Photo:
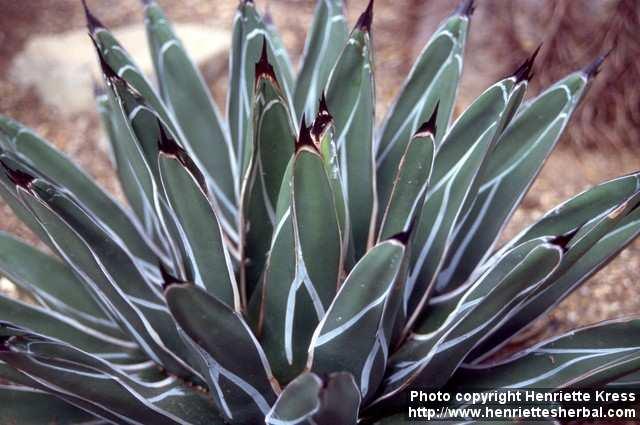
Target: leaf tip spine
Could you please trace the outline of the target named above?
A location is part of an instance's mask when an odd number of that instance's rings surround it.
[[[374,0],[370,0],[366,9],[360,16],[356,24],[356,28],[366,32],[370,32],[373,19],[373,10]]]
[[[582,73],[588,78],[586,79],[591,79],[597,76],[601,72],[602,65],[609,56],[614,50],[616,47],[615,43],[609,50],[604,53],[600,55],[594,60],[583,68]]]
[[[437,124],[436,124],[438,112],[440,101],[438,100],[431,115],[428,120],[423,123],[417,130],[414,137],[424,137],[429,134],[435,136],[437,129]]]
[[[266,36],[263,35],[263,41],[261,55],[255,67],[255,79],[257,83],[261,77],[271,79],[277,84],[277,80],[273,66],[270,63],[268,57],[268,42]]]
[[[456,15],[464,16],[469,17],[472,15],[475,10],[475,0],[462,0],[457,7],[454,13]]]
[[[24,171],[18,169],[14,169],[8,166],[5,162],[0,159],[0,164],[4,170],[7,177],[16,187],[21,187],[25,189],[30,191],[32,183],[36,180],[36,177]]]
[[[516,84],[525,81],[531,81],[534,75],[533,71],[533,67],[535,60],[539,53],[543,44],[541,42],[534,51],[516,70],[511,76],[516,79]]]
[[[313,126],[307,126],[306,121],[306,113],[303,113],[300,126],[299,133],[295,149],[296,153],[301,150],[307,147],[311,148],[314,152],[318,152],[318,149],[313,140],[311,132]]]
[[[82,4],[84,11],[87,23],[87,27],[90,33],[91,34],[95,34],[96,30],[102,28],[107,28],[91,11],[87,4],[86,0],[82,0]]]

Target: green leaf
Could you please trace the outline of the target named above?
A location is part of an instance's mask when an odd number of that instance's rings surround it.
[[[197,286],[188,284],[171,284],[166,288],[165,293],[169,307],[177,322],[193,343],[200,347],[200,353],[208,366],[207,382],[219,411],[226,419],[238,423],[254,424],[262,421],[276,398],[273,377],[267,360],[258,342],[239,312],[232,310],[227,305]]]
[[[567,123],[587,88],[587,78],[581,73],[574,73],[556,83],[532,101],[517,116],[498,141],[496,147],[487,160],[486,173],[483,177],[478,196],[472,208],[458,224],[448,257],[435,285],[435,289],[439,292],[451,290],[464,283],[474,270],[486,257],[490,252],[500,233],[534,181],[546,159],[556,145]]]
[[[0,358],[12,366],[37,380],[37,387],[74,404],[103,418],[120,423],[197,424],[220,423],[209,399],[197,391],[188,387],[178,380],[159,375],[152,380],[145,380],[131,377],[109,363],[66,344],[39,335],[2,322],[0,326],[0,337],[3,343],[0,353]]]
[[[25,188],[19,187],[19,195],[47,234],[58,255],[68,264],[106,308],[106,310],[150,358],[162,364],[178,376],[191,377],[193,370],[164,345],[164,340],[177,347],[182,346],[167,309],[155,295],[150,298],[145,288],[157,284],[135,278],[135,264],[131,269],[131,260],[105,231],[94,222],[73,202],[52,186],[41,180],[34,180]],[[118,285],[126,283],[130,285],[129,290],[132,294],[126,292]],[[99,252],[91,249],[96,247],[99,242],[105,246]],[[110,261],[109,273],[103,261]],[[115,276],[121,278],[116,284]],[[154,323],[154,327],[149,322],[149,317]],[[143,298],[134,297],[135,293]],[[163,334],[163,341],[158,334]]]
[[[0,146],[18,155],[36,170],[42,176],[69,190],[77,199],[101,221],[120,237],[127,245],[134,255],[149,263],[156,263],[156,257],[142,236],[140,230],[136,225],[127,211],[105,192],[83,171],[79,168],[68,158],[49,143],[39,137],[30,129],[6,117],[0,116],[0,132],[4,134],[7,138],[0,138]]]
[[[375,246],[357,263],[341,287],[323,319],[318,326],[310,345],[309,366],[312,371],[321,374],[339,370],[347,371],[353,374],[364,400],[374,395],[383,377],[387,360],[391,333],[395,317],[393,309],[390,305],[393,292],[397,289],[395,284],[405,251],[405,244],[392,238]]]
[[[404,310],[409,318],[404,333],[406,335],[417,319],[431,294],[435,280],[449,250],[456,223],[470,207],[477,193],[479,179],[485,166],[487,157],[507,120],[515,98],[519,100],[520,88],[526,82],[520,82],[514,77],[508,77],[491,86],[472,103],[458,119],[436,151],[429,189],[418,220],[412,248],[412,266],[405,290]]]
[[[176,218],[177,224],[180,228],[182,250],[189,254],[184,256],[187,279],[204,288],[234,309],[240,309],[240,297],[230,257],[224,242],[224,236],[216,214],[206,194],[206,187],[201,186],[199,170],[190,167],[184,151],[166,153],[161,151],[158,160],[162,184],[168,203]]]
[[[59,313],[87,324],[91,324],[113,336],[121,335],[117,327],[104,312],[101,306],[71,270],[56,259],[42,252],[4,232],[0,232],[0,272],[21,288],[37,297],[46,306]]]
[[[562,248],[548,242],[548,238],[541,238],[534,246],[516,248],[484,276],[468,288],[455,304],[455,308],[447,315],[444,323],[432,332],[424,334],[412,334],[410,338],[391,358],[382,394],[374,403],[377,407],[392,404],[397,406],[405,389],[410,385],[433,389],[442,388],[470,351],[506,316],[526,299],[526,295],[542,284],[558,266],[562,258]]]
[[[569,243],[567,255],[576,250],[575,259],[555,273],[554,278],[542,288],[531,295],[523,307],[506,320],[492,335],[471,354],[469,360],[480,361],[498,350],[514,336],[537,318],[548,312],[556,306],[590,277],[612,260],[617,254],[640,234],[640,210],[637,206],[637,199],[635,205],[622,202],[621,207],[634,208],[627,212],[619,206],[605,216],[595,220],[596,225],[580,239],[579,235],[573,236],[579,241]],[[589,234],[595,232],[595,237]],[[602,237],[603,229],[606,234]]]
[[[416,61],[393,105],[390,109],[382,125],[379,138],[376,143],[377,183],[379,201],[382,206],[387,204],[393,185],[399,163],[412,136],[434,111],[437,103],[439,111],[436,124],[437,130],[435,137],[436,146],[440,145],[450,121],[462,69],[463,55],[469,24],[469,16],[465,13],[456,13],[444,21],[428,42]]]
[[[300,375],[285,388],[265,419],[266,424],[271,425],[293,424],[342,425],[355,425],[358,420],[358,411],[361,399],[360,393],[352,375],[344,372],[330,374],[323,379],[312,373],[305,373]]]
[[[48,423],[80,424],[90,422],[96,419],[93,415],[75,407],[53,396],[41,391],[22,386],[14,386],[0,385],[0,403],[3,407],[0,411],[0,422],[6,424],[37,425]]]
[[[239,188],[234,186],[239,179],[235,154],[219,112],[198,69],[189,57],[183,45],[176,35],[165,15],[156,2],[150,2],[145,7],[145,22],[153,59],[162,97],[179,126],[194,158],[205,172],[211,190],[226,217],[231,220],[237,213],[237,200]]]
[[[0,295],[0,321],[7,321],[53,338],[61,340],[81,349],[99,356],[115,363],[129,363],[140,354],[137,350],[137,344],[130,341],[110,336],[87,326],[62,314]]]
[[[366,11],[362,14],[332,72],[326,88],[326,101],[335,123],[336,132],[335,137],[340,166],[344,195],[348,213],[351,233],[350,240],[357,258],[361,257],[373,241],[377,203],[375,189],[375,171],[372,142],[373,138],[375,98],[375,85],[373,77],[373,60],[370,33],[373,3],[370,3]]]
[[[303,114],[309,117],[315,116],[317,112],[317,102],[329,78],[330,73],[349,37],[349,33],[344,12],[344,4],[342,0],[319,0],[316,4],[313,21],[306,39],[301,66],[295,86],[294,103],[298,119],[301,119]]]
[[[232,43],[230,52],[229,71],[230,78],[227,105],[227,114],[232,142],[239,165],[240,176],[244,176],[251,158],[251,147],[253,139],[251,121],[251,110],[253,103],[255,80],[255,64],[259,61],[262,45],[266,39],[269,57],[273,58],[274,72],[288,102],[292,99],[292,87],[287,86],[292,77],[288,76],[288,65],[283,62],[282,44],[277,40],[273,40],[270,32],[266,27],[263,18],[258,12],[253,1],[241,1],[234,19],[232,34]],[[292,103],[288,109],[293,110]]]
[[[597,388],[640,369],[640,348],[636,337],[640,323],[639,319],[622,319],[605,322],[578,330],[540,343],[505,360],[479,366],[469,366],[459,369],[450,384],[451,390],[462,386],[466,389],[477,388]]]
[[[277,202],[286,168],[294,153],[295,134],[288,103],[268,58],[267,46],[263,43],[263,53],[256,67],[256,79],[253,112],[253,140],[252,157],[242,186],[241,227],[243,235],[242,248],[242,255],[244,267],[242,271],[243,286],[246,292],[246,296],[250,297],[263,271],[271,236],[275,226]]]
[[[407,228],[416,215],[420,212],[429,183],[429,179],[433,165],[435,147],[433,134],[429,131],[423,132],[419,130],[408,144],[405,152],[399,164],[392,191],[382,218],[378,239],[383,240],[403,231]]]
[[[342,262],[342,241],[332,189],[320,154],[315,148],[307,145],[299,145],[293,164],[292,202],[296,249],[296,258],[300,263],[302,277],[306,285],[310,285],[316,294],[313,298],[317,309],[323,313],[332,301],[338,288]]]

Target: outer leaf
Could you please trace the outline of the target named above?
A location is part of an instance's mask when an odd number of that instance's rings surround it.
[[[395,317],[393,309],[390,305],[395,286],[396,278],[400,269],[405,249],[404,244],[397,240],[393,239],[379,244],[367,253],[355,266],[340,289],[329,309],[317,328],[310,345],[309,366],[313,371],[320,374],[338,370],[348,371],[354,376],[364,400],[371,397],[376,391],[382,379],[387,360],[392,328]]]
[[[3,323],[0,331],[3,342],[0,358],[37,381],[38,388],[43,389],[103,418],[120,423],[196,424],[220,423],[212,409],[210,402],[207,398],[174,379],[166,379],[147,381],[132,378],[103,360],[60,342]]]
[[[93,297],[79,279],[66,267],[58,260],[5,233],[0,232],[0,272],[21,288],[37,297],[43,303],[51,309],[71,318],[77,319],[85,323],[90,323],[108,333],[115,335],[121,334],[116,326],[104,312],[100,303],[95,301]]]
[[[38,174],[51,180],[73,193],[76,198],[102,222],[120,237],[127,244],[134,255],[147,262],[152,264],[156,262],[156,257],[142,236],[128,212],[104,191],[68,158],[49,143],[40,138],[31,130],[8,118],[0,116],[0,133],[4,134],[6,138],[0,137],[0,147],[15,153],[25,160],[37,170]]]
[[[464,283],[476,266],[482,262],[490,251],[501,231],[521,201],[539,172],[544,162],[555,146],[564,128],[587,88],[587,77],[581,73],[575,73],[556,83],[535,99],[519,114],[498,141],[496,148],[488,158],[487,171],[483,177],[479,193],[473,207],[457,225],[455,238],[445,264],[439,276],[435,287],[438,292],[452,289]]]
[[[181,129],[195,159],[205,171],[209,187],[216,198],[223,214],[232,222],[237,212],[237,200],[239,188],[234,186],[239,179],[235,154],[219,112],[199,71],[188,55],[160,7],[153,1],[145,6],[145,21],[153,59],[163,99]]]
[[[556,306],[591,276],[601,269],[640,234],[640,209],[636,207],[627,215],[620,213],[620,217],[614,217],[616,227],[594,244],[576,261],[565,267],[562,273],[556,273],[556,277],[549,284],[532,294],[520,310],[516,312],[493,334],[471,354],[470,359],[480,361],[496,351],[533,321],[549,311]],[[607,216],[601,220],[605,223],[611,219]]]
[[[7,424],[36,425],[47,423],[53,423],[76,424],[88,423],[96,419],[96,417],[84,411],[66,403],[55,397],[40,391],[21,386],[8,386],[2,385],[0,388],[0,403],[3,407],[0,411],[0,422]]]
[[[267,425],[301,424],[334,425],[332,424],[356,425],[358,418],[358,411],[361,399],[360,393],[352,375],[344,372],[330,374],[324,380],[312,373],[305,373],[300,375],[286,387],[265,419]]]
[[[275,225],[277,200],[286,168],[294,152],[295,138],[291,114],[287,101],[268,58],[267,46],[265,42],[260,60],[256,65],[255,73],[256,79],[253,112],[253,128],[254,134],[253,153],[249,168],[242,186],[241,225],[243,234],[242,251],[244,267],[241,272],[247,298],[251,295],[263,271],[270,240]]]
[[[409,319],[404,333],[406,335],[425,305],[449,248],[456,222],[464,213],[475,198],[478,183],[487,155],[504,125],[512,106],[513,96],[521,85],[515,77],[508,77],[493,85],[474,101],[455,123],[436,153],[431,179],[431,185],[422,208],[413,242],[412,266],[405,293],[405,310]]]
[[[377,182],[379,201],[382,206],[387,204],[392,188],[398,165],[412,136],[432,113],[439,102],[439,110],[437,122],[436,146],[440,144],[447,129],[452,112],[462,68],[462,59],[469,23],[469,9],[462,8],[444,21],[428,42],[413,66],[395,102],[384,121],[376,146]]]
[[[371,2],[366,10],[361,16],[335,66],[331,74],[326,90],[326,99],[329,110],[334,117],[336,132],[336,145],[338,152],[342,177],[343,190],[350,219],[351,239],[357,259],[363,255],[372,241],[376,214],[375,169],[373,161],[373,148],[372,144],[374,120],[375,92],[373,76],[373,59],[371,49],[370,29],[373,11]]]
[[[443,324],[429,334],[416,334],[392,356],[390,361],[392,365],[385,380],[383,393],[374,403],[377,408],[390,403],[396,405],[400,402],[400,395],[410,384],[435,389],[441,388],[461,363],[468,352],[507,316],[509,312],[523,302],[527,294],[544,282],[560,263],[562,256],[561,248],[542,239],[533,248],[529,247],[514,251],[467,290],[447,316]]]
[[[588,327],[545,341],[506,360],[481,366],[473,367],[468,366],[460,369],[451,383],[451,388],[462,387],[467,388],[592,388],[601,386],[640,369],[640,348],[636,337],[640,323],[637,319],[622,319],[602,323],[594,326]]]
[[[137,344],[126,340],[115,338],[88,327],[61,314],[51,311],[0,295],[0,321],[8,321],[50,337],[62,340],[85,351],[92,353],[115,363],[131,362],[133,357],[139,357],[137,350]]]
[[[240,296],[237,285],[229,254],[224,242],[224,237],[216,214],[205,193],[206,188],[200,185],[198,172],[186,166],[185,152],[177,152],[173,153],[161,152],[158,159],[161,178],[166,197],[181,230],[183,249],[188,253],[185,257],[187,272],[187,279],[206,289],[234,309],[240,309]]]
[[[393,188],[387,205],[382,218],[378,239],[383,240],[406,229],[414,218],[420,212],[429,183],[429,179],[433,165],[434,152],[435,148],[433,134],[429,131],[422,132],[418,131],[409,143],[405,152],[399,164]]]
[[[224,303],[193,284],[173,284],[168,286],[165,292],[169,306],[174,317],[189,338],[198,346],[209,368],[207,380],[218,409],[225,418],[234,422],[252,424],[262,421],[275,399],[273,378],[266,357],[250,329],[239,313],[232,310]]]
[[[299,120],[303,114],[309,117],[316,115],[317,101],[320,97],[321,93],[327,82],[331,71],[339,57],[341,50],[349,37],[349,33],[344,13],[344,5],[342,0],[319,0],[316,4],[313,21],[306,40],[299,74],[296,82],[294,100],[295,109]]]
[[[134,300],[116,284],[113,277],[106,270],[103,260],[117,262],[116,259],[123,259],[122,255],[113,256],[119,249],[114,246],[101,250],[99,257],[98,252],[92,250],[90,243],[92,238],[94,243],[98,241],[108,244],[113,242],[96,224],[81,226],[90,240],[85,239],[66,220],[43,200],[33,194],[30,189],[20,187],[19,196],[32,212],[48,236],[51,244],[55,247],[57,252],[82,280],[89,290],[97,296],[109,313],[140,346],[150,358],[160,363],[179,376],[192,377],[192,369],[188,366],[164,345],[157,332],[162,332],[167,340],[179,345],[178,338],[167,314],[162,311],[163,306],[157,303],[150,308],[148,303]],[[68,213],[66,219],[83,219],[77,207],[58,192],[54,191],[45,196],[45,199],[76,210],[70,210],[75,216]],[[129,272],[123,263],[109,271],[117,272],[124,276]],[[163,323],[157,328],[153,328],[142,310],[157,320],[156,325]],[[145,284],[134,279],[125,283],[139,286]],[[41,180],[31,182],[45,185]],[[43,196],[46,192],[41,192],[37,196]]]

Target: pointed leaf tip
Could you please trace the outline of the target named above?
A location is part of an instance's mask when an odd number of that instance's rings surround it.
[[[175,158],[189,171],[196,180],[201,189],[206,193],[207,189],[205,178],[198,167],[188,154],[176,141],[172,136],[167,133],[162,123],[159,123],[159,130],[160,132],[158,142],[158,148],[161,153]]]
[[[370,0],[369,4],[365,10],[359,18],[356,24],[356,28],[358,28],[363,31],[369,32],[371,28],[373,17],[373,8],[374,0]]]
[[[323,91],[321,98],[319,102],[319,107],[317,116],[313,123],[311,132],[316,141],[318,141],[322,134],[330,123],[333,121],[333,117],[329,111],[326,102],[325,94]]]
[[[17,169],[14,170],[2,161],[0,159],[0,164],[4,170],[9,180],[17,186],[27,189],[29,189],[30,184],[35,180],[35,177],[27,173]]]
[[[82,3],[85,14],[88,29],[91,34],[94,34],[96,29],[101,28],[106,28],[106,26],[92,13],[87,4],[86,0],[82,0]]]
[[[580,229],[582,227],[580,226],[562,235],[559,235],[550,240],[549,243],[557,246],[562,249],[563,253],[568,250],[568,246],[572,239]]]
[[[162,287],[165,292],[170,286],[177,284],[186,284],[187,282],[183,280],[178,278],[170,273],[162,262],[160,262],[159,267],[162,279]]]
[[[533,66],[536,58],[542,46],[541,42],[538,46],[528,59],[525,60],[511,76],[516,78],[516,83],[523,81],[530,81],[533,77]]]
[[[599,56],[593,61],[582,69],[582,73],[589,79],[593,78],[598,75],[601,70],[601,67],[604,62],[613,51],[616,47],[615,43],[607,52]]]
[[[265,36],[263,36],[263,41],[261,55],[255,67],[255,77],[256,83],[260,77],[265,76],[271,79],[277,83],[277,80],[273,66],[270,63],[268,59],[268,53],[267,40]]]
[[[415,229],[415,225],[418,218],[417,216],[414,216],[406,229],[388,238],[388,240],[394,240],[406,246],[409,242],[414,229]]]
[[[428,134],[435,135],[437,130],[437,126],[436,124],[439,106],[440,102],[438,101],[436,104],[434,109],[429,119],[421,125],[418,129],[415,134],[416,136],[420,135],[424,135]]]
[[[314,151],[318,150],[312,138],[311,134],[311,130],[313,126],[307,126],[306,121],[306,114],[303,114],[300,127],[298,139],[296,145],[296,152],[307,146],[311,147]]]
[[[454,14],[455,14],[468,17],[472,15],[475,10],[475,1],[473,0],[463,0],[458,6],[455,11]]]

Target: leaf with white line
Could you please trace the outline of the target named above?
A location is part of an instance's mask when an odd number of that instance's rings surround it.
[[[411,271],[405,289],[404,310],[409,318],[403,334],[408,334],[431,294],[438,273],[448,252],[456,224],[475,199],[479,179],[486,164],[486,159],[507,119],[513,105],[514,97],[519,100],[520,88],[525,82],[519,81],[518,76],[510,76],[494,84],[476,99],[463,113],[450,130],[436,152],[428,191],[417,222],[417,229],[413,238]]]
[[[358,412],[361,399],[359,390],[352,375],[345,372],[331,374],[323,378],[311,373],[304,373],[300,375],[286,387],[278,398],[273,407],[265,419],[266,425],[332,425],[336,424],[347,425],[356,425],[358,418]]]
[[[326,101],[329,111],[334,119],[336,132],[335,137],[340,167],[344,195],[346,202],[351,232],[350,239],[356,258],[360,258],[366,251],[373,238],[375,213],[377,206],[375,188],[375,171],[372,142],[373,138],[375,99],[375,83],[373,77],[373,69],[372,42],[370,33],[373,16],[373,0],[359,19],[349,38],[348,42],[337,61],[326,87]]]
[[[162,96],[169,110],[181,129],[190,152],[206,174],[208,183],[221,208],[221,213],[234,223],[237,210],[237,199],[239,188],[234,186],[238,180],[237,160],[226,128],[200,72],[188,55],[185,49],[162,10],[154,0],[145,5],[145,21],[149,43]]]
[[[263,271],[271,236],[275,226],[277,201],[286,168],[294,153],[295,139],[295,131],[287,101],[269,60],[266,40],[263,44],[261,58],[255,66],[256,82],[253,109],[253,146],[252,157],[242,185],[241,217],[242,247],[242,262],[244,267],[241,274],[246,295],[250,297]]]
[[[640,326],[640,320],[634,318],[609,321],[570,332],[543,342],[517,353],[508,359],[478,366],[465,366],[458,370],[449,387],[454,390],[461,387],[467,389],[480,388],[598,388],[621,377],[640,370],[640,348],[637,337]]]
[[[197,286],[187,283],[169,285],[165,290],[165,295],[173,316],[189,338],[202,350],[201,354],[207,362],[209,369],[206,379],[218,409],[223,416],[234,423],[254,424],[262,421],[276,398],[275,392],[276,388],[268,362],[262,349],[239,312],[230,309],[227,305]]]
[[[395,283],[405,251],[405,244],[395,239],[391,239],[376,245],[357,263],[343,284],[326,314],[316,329],[309,350],[309,366],[312,371],[321,374],[339,370],[348,371],[355,377],[364,401],[375,393],[382,380],[387,360],[392,328],[395,317],[390,312],[389,302],[396,287]]]
[[[391,192],[398,165],[412,136],[434,111],[437,103],[439,111],[436,126],[438,130],[435,135],[436,147],[440,144],[448,127],[452,112],[462,68],[464,48],[466,41],[470,17],[469,2],[464,2],[456,12],[442,23],[421,52],[394,103],[390,109],[382,125],[379,138],[376,143],[377,183],[380,205],[386,205]]]
[[[541,238],[535,245],[515,249],[492,269],[464,292],[451,312],[447,314],[444,323],[431,333],[425,334],[413,334],[410,338],[390,359],[390,365],[384,383],[384,390],[374,403],[375,408],[391,405],[398,406],[404,399],[404,391],[411,385],[434,389],[441,388],[463,361],[465,356],[477,344],[515,308],[526,299],[527,294],[543,283],[558,266],[562,258],[562,247],[547,242],[549,238]]]
[[[535,99],[517,116],[498,141],[495,149],[488,158],[487,173],[482,179],[481,186],[478,196],[471,210],[457,226],[456,235],[449,255],[436,283],[436,287],[439,292],[451,290],[464,283],[478,265],[491,250],[503,228],[521,201],[539,172],[546,159],[556,145],[562,132],[588,86],[586,77],[580,73],[575,73],[556,83]]]
[[[134,423],[183,424],[195,424],[222,423],[212,408],[211,401],[204,395],[193,389],[188,387],[174,377],[155,377],[152,381],[137,379],[128,375],[106,361],[63,343],[0,321],[0,359],[32,377],[38,382],[38,386],[75,404],[75,400],[83,402],[80,407],[106,419],[119,418],[117,422]],[[102,416],[106,412],[110,416]]]
[[[240,309],[240,296],[230,258],[216,213],[207,197],[206,188],[201,185],[198,170],[189,167],[188,155],[175,144],[172,148],[163,146],[158,159],[163,189],[169,205],[176,217],[176,223],[180,229],[182,249],[189,254],[184,256],[187,279],[203,287],[234,309]]]
[[[317,115],[317,102],[329,78],[331,72],[341,52],[349,37],[349,32],[344,14],[344,0],[321,0],[316,3],[313,21],[306,40],[300,69],[295,87],[294,104],[298,119],[304,114],[309,117]]]

